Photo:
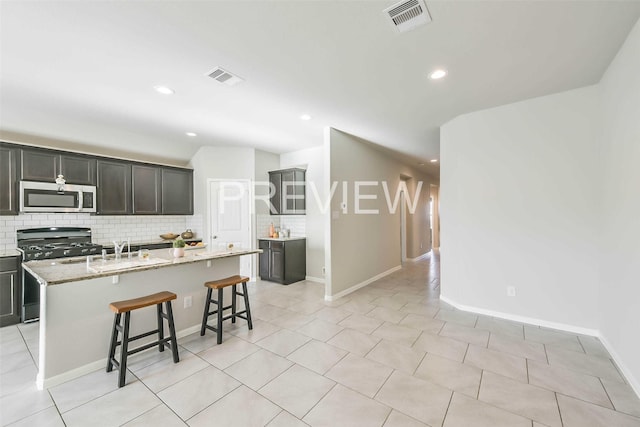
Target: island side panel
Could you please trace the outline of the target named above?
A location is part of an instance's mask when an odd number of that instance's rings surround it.
[[[41,332],[47,339],[41,341],[43,345],[39,378],[46,388],[96,369],[105,364],[113,321],[113,313],[109,308],[110,302],[140,297],[164,290],[176,293],[177,297],[172,304],[177,334],[181,336],[192,330],[200,328],[206,295],[205,282],[239,274],[239,256],[211,260],[211,267],[207,267],[207,261],[119,275],[117,284],[113,284],[113,277],[106,277],[51,286],[46,286],[45,300],[41,307]],[[156,310],[154,306],[134,311],[131,316],[130,337],[156,328]],[[183,301],[185,296],[193,296],[193,305],[185,310]],[[136,342],[130,347],[134,347],[153,340],[153,336]],[[230,288],[225,293],[225,302],[230,300]],[[169,333],[165,323],[165,337]],[[157,348],[146,351],[157,351]]]

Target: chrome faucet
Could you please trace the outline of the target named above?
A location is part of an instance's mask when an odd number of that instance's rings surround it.
[[[128,250],[128,255],[130,259],[131,257],[130,244],[130,239],[125,240],[115,241],[112,242],[114,243],[115,255],[116,261],[120,261],[122,252],[126,243]]]

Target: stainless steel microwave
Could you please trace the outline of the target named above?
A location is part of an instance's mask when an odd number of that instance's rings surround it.
[[[54,183],[25,181],[20,181],[20,212],[77,212],[96,213],[96,186],[72,185],[59,185]]]

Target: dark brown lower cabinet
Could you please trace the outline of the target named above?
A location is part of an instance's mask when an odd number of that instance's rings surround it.
[[[20,293],[21,289],[20,282],[19,266],[20,256],[13,256],[11,257],[4,257],[0,258],[0,327],[16,324],[20,322],[20,305],[21,297]]]
[[[263,252],[259,257],[259,273],[262,280],[275,282],[287,285],[298,281],[305,280],[306,274],[306,239],[277,240],[259,239],[259,247]]]

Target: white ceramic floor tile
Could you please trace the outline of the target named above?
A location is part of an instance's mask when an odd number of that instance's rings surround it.
[[[237,362],[226,369],[225,372],[252,389],[257,390],[289,368],[294,363],[267,350],[259,350],[259,351]]]
[[[395,342],[399,344],[411,347],[420,335],[423,332],[406,326],[399,325],[392,323],[386,322],[376,329],[372,334],[372,335],[385,340]]]
[[[640,418],[635,417],[595,405],[576,399],[561,395],[557,396],[564,427],[640,427]]]
[[[329,344],[348,351],[357,355],[364,356],[375,347],[375,345],[382,339],[351,329],[345,329],[327,342]]]
[[[358,425],[367,426],[381,426],[386,419],[390,411],[390,408],[376,401],[363,396],[338,384],[303,418],[303,421],[314,427],[354,426]]]
[[[517,380],[526,383],[527,381],[527,368],[525,358],[519,357],[504,353],[471,345],[470,344],[465,358],[464,363],[494,372]]]
[[[478,427],[531,427],[532,421],[523,417],[519,416],[463,395],[455,392],[448,410],[443,427],[467,427],[471,426]]]
[[[49,389],[51,395],[60,412],[64,413],[72,409],[113,391],[118,389],[118,377],[119,373],[117,370],[107,373],[104,368],[75,379]],[[126,386],[138,380],[134,375],[128,372],[126,378]]]
[[[447,389],[429,382],[403,374],[396,370],[387,381],[375,397],[378,401],[418,420],[432,426],[437,426],[441,425],[448,407],[452,392]]]
[[[392,410],[387,419],[383,427],[429,427],[425,424],[420,422],[406,415],[395,410]]]
[[[26,418],[54,405],[49,395],[48,391],[40,391],[36,389],[35,384],[19,392],[10,394],[0,398],[0,421],[1,425],[5,425]]]
[[[24,418],[15,423],[11,423],[10,427],[64,427],[65,425],[55,405],[34,414],[26,418]],[[0,421],[3,419],[0,415]]]
[[[187,420],[216,401],[240,386],[240,382],[236,380],[214,367],[210,366],[161,391],[157,396],[183,420]]]
[[[346,351],[320,341],[312,340],[307,343],[289,355],[288,359],[298,364],[314,371],[320,374],[324,374],[348,353]]]
[[[308,425],[289,413],[283,410],[266,426],[269,427],[305,427]]]
[[[272,334],[256,343],[257,345],[281,356],[286,356],[288,355],[303,345],[311,340],[311,338],[303,334],[285,329],[283,329]]]
[[[473,398],[477,397],[482,373],[481,369],[454,361],[434,354],[427,353],[420,365],[416,370],[414,376],[469,396]]]
[[[208,367],[210,365],[200,358],[188,352],[184,352],[180,354],[180,361],[175,364],[171,358],[155,363],[135,372],[135,376],[154,392],[158,392],[175,383],[191,375]]]
[[[198,354],[198,356],[219,369],[223,370],[234,363],[254,353],[260,349],[260,347],[254,344],[245,341],[236,337],[234,337]]]
[[[370,334],[381,325],[383,324],[383,321],[362,315],[358,314],[353,314],[348,317],[340,322],[339,325],[344,327],[353,329],[358,330],[366,334]]]
[[[294,364],[292,367],[259,390],[259,393],[297,417],[302,418],[330,389],[334,387],[334,382],[303,367]]]
[[[423,332],[413,345],[413,348],[420,351],[432,353],[456,361],[461,362],[463,361],[469,345],[466,343],[450,338]]]
[[[188,425],[192,427],[209,427],[216,426],[225,427],[232,426],[255,427],[263,427],[279,414],[282,409],[252,390],[244,386],[241,386],[201,412],[196,415],[188,421]]]
[[[459,325],[455,323],[447,322],[439,333],[440,336],[451,338],[463,342],[486,348],[489,338],[489,332],[487,331],[467,326]]]
[[[333,323],[324,321],[319,319],[316,319],[311,322],[297,329],[297,331],[314,339],[320,341],[326,341],[330,339],[343,330],[344,328]]]
[[[128,422],[123,425],[125,427],[147,427],[151,426],[172,427],[183,427],[187,425],[170,409],[164,405],[159,405]]]
[[[161,404],[161,401],[139,381],[133,383],[89,402],[81,406],[62,414],[65,424],[69,427],[77,426],[84,427],[88,425],[117,426],[121,425],[141,415],[151,409]]]
[[[326,377],[331,379],[365,395],[365,396],[373,398],[378,391],[393,371],[393,369],[373,361],[352,354],[348,354],[325,374]]]
[[[423,359],[425,352],[416,350],[399,344],[383,340],[366,355],[367,358],[403,372],[410,375],[413,373]]]

